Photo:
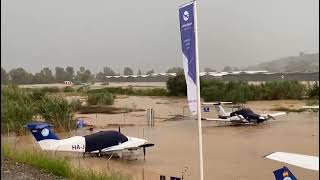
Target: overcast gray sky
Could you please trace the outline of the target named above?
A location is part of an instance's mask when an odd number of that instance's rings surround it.
[[[105,0],[1,0],[1,41],[2,59],[1,66],[7,69],[22,67],[31,72],[36,72],[45,67],[72,66],[78,69],[81,65],[87,67],[94,72],[100,71],[105,64],[117,71],[122,71],[125,66],[133,67],[135,74],[139,67],[144,71],[153,69],[157,72],[163,72],[169,67],[182,66],[178,13],[178,6],[187,1],[177,0],[163,0],[159,1],[147,0],[126,1],[122,0],[109,1]],[[219,70],[227,65],[242,67],[286,56],[298,55],[301,50],[307,53],[319,52],[319,0],[198,0],[198,19],[200,64],[202,68],[209,67]]]

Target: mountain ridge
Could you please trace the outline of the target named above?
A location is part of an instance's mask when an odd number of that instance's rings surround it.
[[[319,72],[319,53],[312,53],[308,54],[300,52],[299,56],[293,56],[285,57],[266,62],[261,63],[256,65],[252,65],[244,69],[245,70],[265,70],[271,72]]]

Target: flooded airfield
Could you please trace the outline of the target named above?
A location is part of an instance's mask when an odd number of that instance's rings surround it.
[[[249,126],[230,126],[224,123],[202,121],[203,129],[204,174],[205,179],[232,179],[237,180],[254,179],[267,180],[274,179],[273,171],[280,168],[284,165],[288,167],[298,179],[319,179],[319,172],[305,169],[263,158],[267,154],[277,151],[296,153],[310,155],[319,155],[319,122],[318,113],[303,112],[301,113],[289,113],[287,117],[283,116],[259,125]],[[120,159],[114,159],[108,160],[108,157],[91,157],[87,156],[83,159],[81,154],[57,153],[55,154],[67,157],[75,167],[88,168],[94,169],[98,171],[118,171],[129,175],[131,179],[158,180],[160,175],[181,177],[183,171],[185,180],[196,180],[199,176],[198,129],[196,120],[189,117],[169,121],[164,118],[159,118],[153,127],[147,126],[144,116],[145,112],[136,112],[136,114],[128,114],[126,120],[128,124],[134,124],[129,126],[123,125],[120,132],[128,136],[144,138],[155,144],[155,147],[147,148],[146,159],[143,158],[142,151],[137,152],[136,160]],[[23,136],[18,138],[2,138],[3,140],[12,142],[17,141],[16,146],[17,150],[39,148],[32,136]],[[86,119],[86,122],[95,123],[99,125],[93,131],[113,129],[115,130],[119,127],[114,126],[106,127],[108,123],[112,124],[117,120],[108,119],[106,114],[99,114],[97,120]],[[64,137],[74,135],[84,135],[93,133],[87,130],[80,130],[80,131],[62,134],[59,136]],[[267,105],[261,106],[259,102],[254,102],[248,105],[254,110],[258,109],[262,112]],[[181,114],[181,108],[178,113],[179,105],[172,108],[173,114]],[[156,114],[158,106],[171,106],[164,103],[159,103],[154,107]],[[137,117],[130,122],[130,116]],[[176,101],[177,104],[185,104]],[[120,113],[118,118],[123,117]],[[169,118],[170,113],[166,112]],[[167,98],[162,101],[168,101]]]

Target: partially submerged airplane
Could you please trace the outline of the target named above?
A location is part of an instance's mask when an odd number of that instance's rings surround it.
[[[126,136],[119,132],[114,130],[102,131],[87,135],[83,136],[74,136],[69,138],[63,139],[59,139],[52,129],[52,125],[45,123],[41,123],[37,122],[35,123],[29,123],[24,126],[29,129],[32,134],[39,144],[42,150],[54,151],[75,152],[86,153],[93,154],[97,154],[99,157],[103,154],[108,154],[112,155],[116,154],[125,150],[131,151],[137,150],[142,148],[145,157],[145,148],[153,146],[155,145],[146,140],[138,138],[130,137]]]
[[[265,156],[265,158],[271,159],[273,160],[282,162],[293,165],[303,168],[312,170],[319,171],[319,157],[317,156],[313,156],[298,154],[283,152],[275,152]]]
[[[270,119],[275,119],[276,116],[285,115],[286,115],[286,112],[280,112],[269,114],[258,114],[254,113],[251,109],[247,108],[239,108],[238,110],[231,112],[225,112],[224,107],[223,109],[222,104],[230,104],[233,102],[210,102],[208,103],[203,103],[203,105],[213,105],[215,108],[218,114],[218,118],[203,118],[203,120],[211,121],[224,122],[229,122],[233,124],[259,124]]]

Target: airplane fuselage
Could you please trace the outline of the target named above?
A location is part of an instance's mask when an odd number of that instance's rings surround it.
[[[124,135],[117,131],[112,130],[106,131],[102,131],[87,135],[83,136],[75,136],[68,138],[63,139],[59,139],[55,134],[51,128],[52,126],[46,123],[34,122],[36,123],[27,123],[24,127],[28,128],[36,140],[39,144],[42,150],[55,151],[73,152],[88,153],[113,153],[118,151],[127,150],[136,150],[142,148],[144,152],[146,147],[154,146],[154,144],[150,143],[146,140],[132,137],[128,137]]]

